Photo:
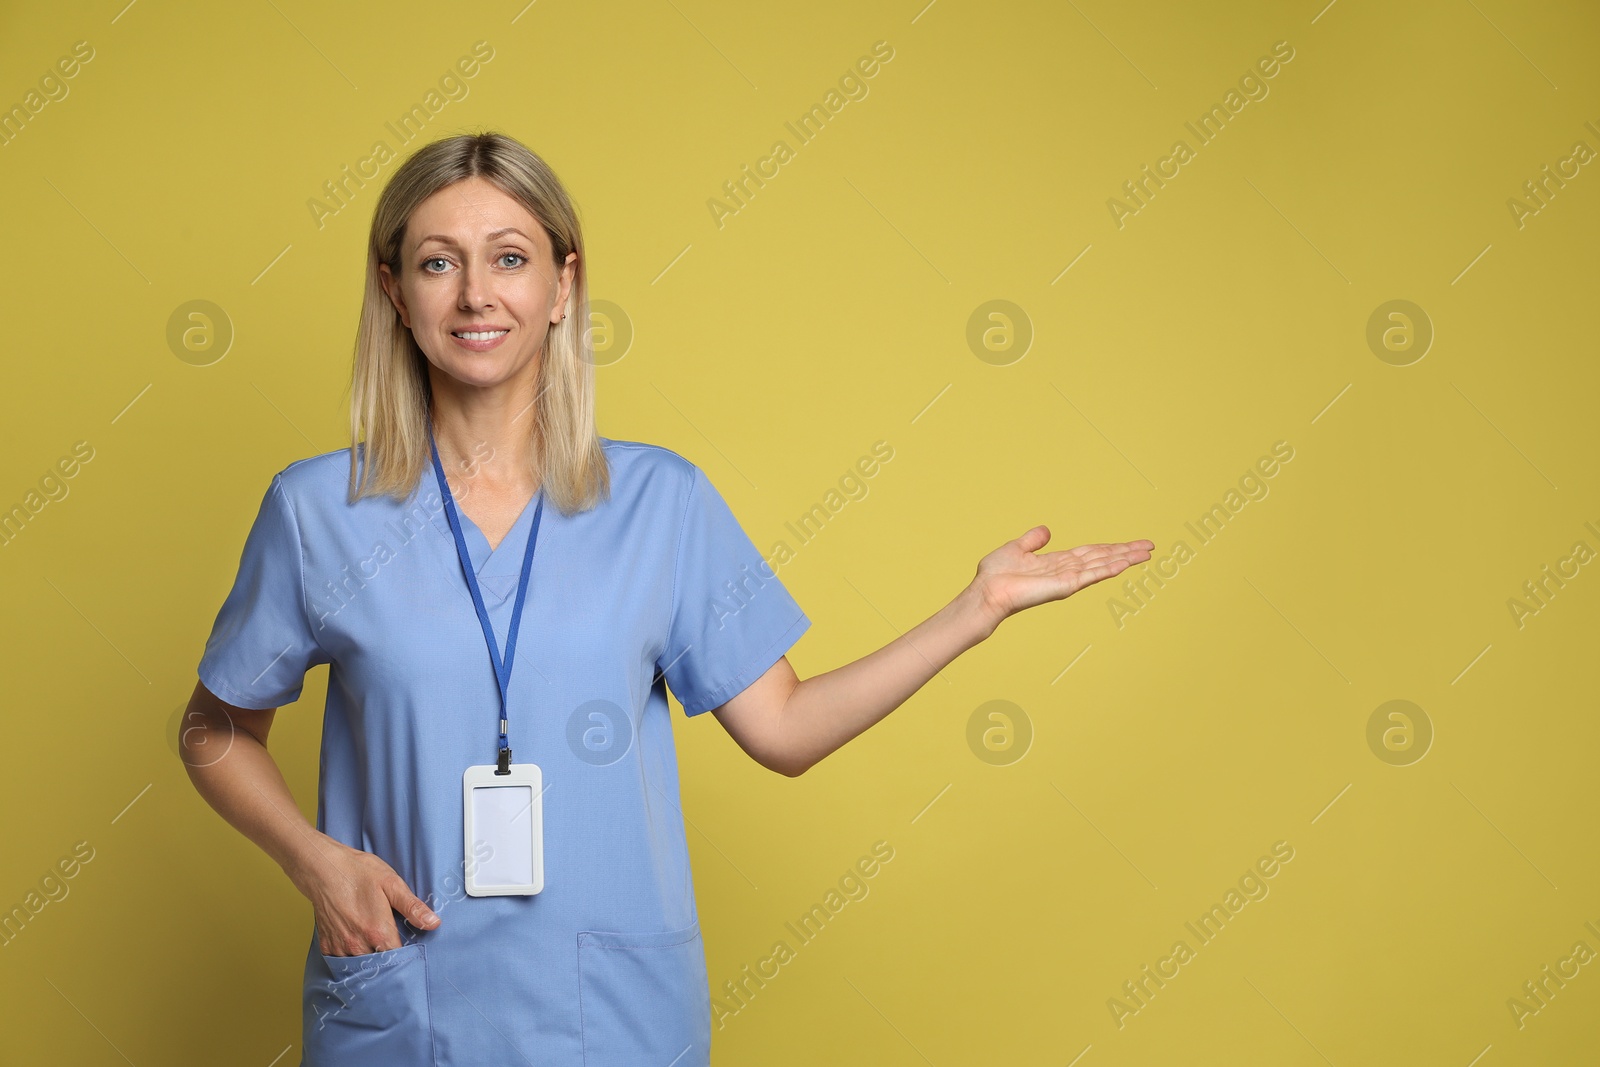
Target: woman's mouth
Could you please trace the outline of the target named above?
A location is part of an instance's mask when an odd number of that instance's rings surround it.
[[[452,331],[451,335],[458,345],[474,351],[486,351],[497,346],[510,331],[506,329],[492,329],[490,330]]]

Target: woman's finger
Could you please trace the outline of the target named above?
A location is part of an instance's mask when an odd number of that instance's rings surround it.
[[[414,927],[421,929],[432,929],[439,925],[441,920],[424,902],[414,895],[402,879],[397,875],[391,880],[386,880],[383,887],[392,908],[403,916]]]

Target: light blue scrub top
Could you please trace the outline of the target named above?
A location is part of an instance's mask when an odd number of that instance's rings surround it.
[[[197,673],[218,698],[242,708],[272,708],[296,701],[309,667],[330,664],[320,759],[317,827],[335,839],[383,858],[442,919],[438,929],[418,932],[395,915],[402,948],[355,957],[324,957],[313,929],[304,967],[304,1067],[473,1067],[529,1063],[544,1067],[686,1067],[709,1064],[710,996],[686,842],[666,686],[691,716],[721,705],[759,678],[811,625],[699,467],[655,445],[600,438],[611,472],[611,497],[587,512],[564,517],[548,500],[543,511],[509,692],[509,739],[516,763],[537,763],[543,772],[544,889],[534,896],[468,897],[464,887],[462,779],[466,767],[496,762],[499,702],[497,683],[431,468],[405,504],[384,496],[347,504],[348,448],[292,463],[273,478],[245,543],[236,580],[218,614]],[[534,506],[531,501],[495,551],[465,513],[457,512],[502,651]]]

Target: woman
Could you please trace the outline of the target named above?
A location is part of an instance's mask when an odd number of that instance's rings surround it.
[[[744,751],[767,768],[795,777],[885,716],[1017,610],[1063,597],[1149,557],[1150,541],[1094,545],[1036,556],[1050,534],[1040,525],[981,559],[973,582],[932,618],[865,658],[801,682],[784,655],[811,625],[698,467],[665,448],[596,435],[585,260],[578,219],[563,186],[542,160],[511,138],[488,133],[447,138],[422,148],[393,173],[375,208],[353,379],[351,448],[291,463],[272,479],[201,660],[182,747],[196,788],[219,813],[276,860],[315,912],[304,977],[304,1065],[706,1065],[710,1054],[709,992],[685,838],[666,688],[691,716],[710,710]],[[275,708],[298,698],[306,670],[329,663],[316,828],[302,817],[265,745]],[[507,773],[526,799],[469,848],[464,817],[495,818],[469,789]]]

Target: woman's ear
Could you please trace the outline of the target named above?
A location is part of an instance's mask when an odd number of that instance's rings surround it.
[[[409,316],[399,284],[390,271],[388,264],[379,263],[379,271],[380,281],[386,294],[400,315],[403,324],[406,328],[410,328]]]
[[[569,252],[559,272],[559,281],[557,297],[553,311],[559,313],[552,323],[558,322],[565,317],[565,310],[569,301],[576,270],[575,264],[579,255],[575,252]]]

